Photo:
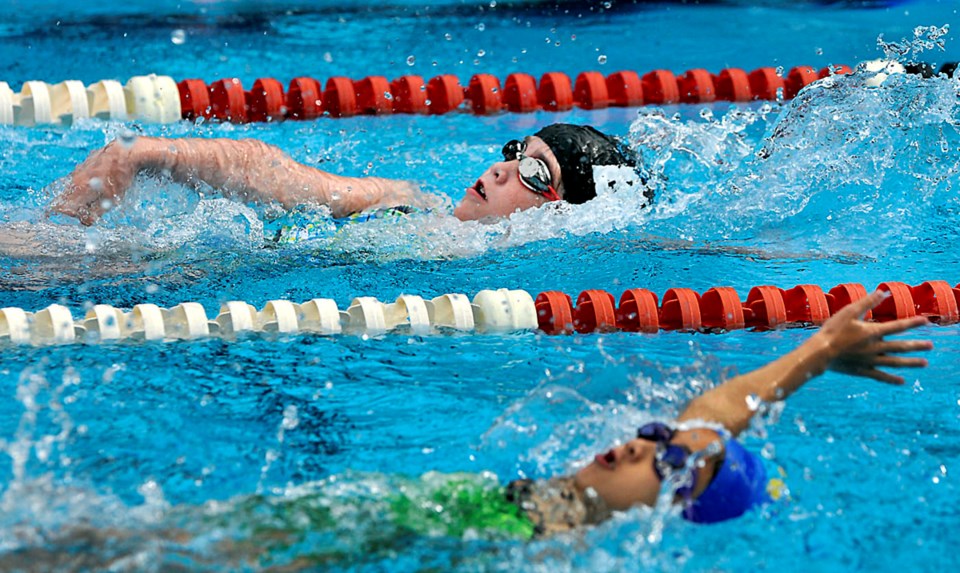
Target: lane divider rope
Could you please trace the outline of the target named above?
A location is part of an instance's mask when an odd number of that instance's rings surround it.
[[[789,326],[819,326],[840,308],[867,295],[867,290],[859,283],[844,283],[824,292],[818,285],[802,284],[786,290],[770,285],[753,286],[743,302],[732,287],[714,287],[701,294],[687,288],[669,288],[661,298],[648,289],[636,288],[623,291],[618,305],[610,292],[594,289],[581,291],[574,305],[570,295],[557,291],[544,291],[534,297],[524,290],[481,290],[471,300],[462,293],[444,294],[428,301],[417,295],[400,295],[394,302],[384,303],[372,297],[355,297],[346,310],[340,310],[332,299],[316,298],[298,304],[287,300],[270,300],[259,310],[244,301],[223,302],[216,317],[209,320],[202,304],[187,301],[167,309],[153,304],[137,304],[128,312],[103,304],[93,305],[78,322],[67,307],[55,303],[33,314],[17,307],[0,308],[0,343],[23,345],[111,342],[123,340],[148,341],[190,340],[213,337],[232,339],[244,333],[267,332],[285,334],[312,333],[331,336],[345,334],[380,336],[389,333],[425,335],[446,331],[507,332],[539,330],[547,334],[564,334],[621,331],[654,333],[664,329],[691,332],[721,332],[747,328],[765,330]],[[960,284],[952,288],[946,281],[932,280],[913,287],[897,281],[882,282],[877,288],[891,295],[865,317],[869,320],[885,321],[922,315],[941,325],[960,323]]]
[[[308,76],[293,78],[284,93],[283,85],[274,78],[258,78],[247,92],[238,78],[223,78],[208,84],[199,79],[186,79],[178,82],[168,76],[152,75],[131,77],[124,86],[115,80],[102,80],[87,87],[73,79],[53,85],[40,81],[25,81],[20,92],[15,94],[6,82],[0,82],[0,125],[69,125],[74,121],[85,117],[123,121],[131,119],[152,123],[170,123],[182,119],[194,121],[200,119],[239,123],[390,114],[444,114],[466,108],[477,116],[503,112],[566,111],[576,106],[585,109],[658,105],[791,99],[808,84],[831,75],[852,73],[850,66],[836,65],[817,70],[808,66],[793,67],[783,77],[774,67],[762,67],[749,73],[739,68],[726,68],[715,75],[703,69],[692,69],[678,76],[668,70],[653,70],[641,76],[635,71],[621,71],[605,76],[595,71],[582,72],[573,80],[562,72],[548,72],[538,80],[527,73],[512,73],[502,82],[491,74],[475,74],[464,88],[455,74],[439,75],[425,82],[423,76],[409,75],[389,81],[384,76],[369,76],[355,81],[345,77],[331,77],[323,84]],[[867,85],[880,85],[889,74],[908,72],[932,77],[934,68],[928,64],[915,64],[905,67],[894,61],[877,60],[861,64],[865,70],[875,74]],[[956,62],[942,65],[939,73],[954,76]]]

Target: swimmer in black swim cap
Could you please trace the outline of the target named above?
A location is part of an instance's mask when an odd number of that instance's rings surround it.
[[[277,147],[253,140],[207,139],[138,137],[132,141],[114,142],[94,152],[69,175],[63,192],[54,202],[50,210],[77,218],[85,225],[93,224],[103,213],[119,203],[139,173],[163,174],[176,182],[199,188],[209,186],[228,197],[244,201],[272,203],[291,209],[302,204],[327,205],[336,219],[371,210],[402,207],[435,208],[439,198],[421,192],[415,183],[375,177],[343,177],[297,162]],[[603,180],[630,182],[636,175],[637,159],[614,138],[587,126],[555,123],[524,139],[509,141],[503,148],[503,160],[492,164],[468,189],[453,214],[461,220],[495,219],[557,200],[581,204],[597,196],[597,167],[612,166],[626,168],[611,180],[609,171]]]

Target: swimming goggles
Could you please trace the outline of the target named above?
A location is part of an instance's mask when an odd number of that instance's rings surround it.
[[[636,438],[656,443],[656,454],[653,462],[655,472],[662,483],[664,479],[683,473],[688,474],[677,481],[680,485],[675,491],[676,495],[687,499],[691,499],[696,483],[696,468],[688,468],[688,459],[691,454],[687,447],[670,443],[677,431],[662,422],[651,422],[638,428]]]
[[[560,197],[552,185],[552,179],[549,169],[543,160],[525,155],[526,143],[519,140],[511,140],[504,145],[502,153],[506,161],[518,160],[519,164],[518,173],[520,181],[526,188],[550,201],[559,201]]]

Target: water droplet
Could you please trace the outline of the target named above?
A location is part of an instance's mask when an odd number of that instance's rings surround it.
[[[606,64],[607,60],[607,56],[604,54],[602,54],[597,58],[598,64],[602,65]]]
[[[491,0],[490,5],[489,3],[490,8],[496,8],[497,4],[496,0]]]
[[[390,91],[385,91],[384,94],[385,99],[390,100],[394,99],[393,98],[392,93],[388,92]]]
[[[446,33],[444,36],[444,37],[446,41],[450,41],[452,40],[452,36],[450,33]]]
[[[823,49],[819,47],[818,46],[815,50],[815,54],[818,55],[823,55]]]
[[[171,42],[175,45],[181,45],[185,43],[186,39],[186,32],[182,29],[174,29],[171,34]]]
[[[415,56],[411,55],[407,57],[406,62],[408,66],[412,66],[415,65]]]
[[[603,3],[603,7],[606,9],[610,9],[612,6],[612,2],[610,1],[606,1]]]
[[[481,22],[477,26],[477,30],[481,32],[485,31],[485,24]]]
[[[331,63],[333,62],[333,58],[332,54],[328,51],[323,54],[323,60],[327,63]]]
[[[91,189],[97,192],[103,191],[104,187],[102,179],[98,177],[94,177],[89,180],[89,185]]]
[[[485,56],[486,53],[484,49],[480,49],[479,51],[478,49],[477,55],[478,57],[482,57]]]
[[[131,147],[137,139],[137,134],[133,131],[129,129],[123,129],[119,134],[118,138],[121,144],[122,145],[127,148]]]
[[[298,410],[295,405],[289,405],[285,407],[283,414],[282,428],[285,430],[291,430],[296,428],[299,425]]]
[[[752,394],[746,397],[746,402],[748,409],[752,412],[756,412],[762,404],[760,397],[755,394]]]

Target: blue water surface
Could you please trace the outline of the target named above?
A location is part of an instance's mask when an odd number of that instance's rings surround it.
[[[766,509],[709,528],[640,508],[569,535],[532,542],[421,536],[369,550],[377,532],[355,492],[392,491],[430,471],[544,478],[569,472],[652,416],[675,416],[688,398],[734,374],[755,368],[799,344],[811,330],[549,336],[540,333],[353,336],[254,336],[238,340],[0,348],[0,564],[7,570],[211,570],[356,569],[785,571],[926,570],[955,568],[959,392],[952,366],[960,355],[957,326],[925,328],[936,347],[929,366],[898,388],[829,373],[759,419],[745,441],[782,472],[790,495]],[[792,101],[525,114],[364,117],[249,125],[80,122],[70,128],[0,128],[0,306],[37,310],[58,302],[80,317],[89,305],[200,302],[212,317],[224,301],[333,299],[344,309],[355,296],[437,295],[501,287],[575,294],[590,287],[604,290],[734,287],[743,299],[752,286],[815,284],[945,281],[960,283],[955,250],[960,177],[959,80],[898,75],[870,88],[871,73],[818,82]],[[125,79],[140,74],[239,79],[384,75],[492,74],[670,69],[849,65],[883,56],[939,64],[959,58],[955,2],[847,3],[412,3],[217,2],[33,3],[9,1],[0,5],[0,79],[17,90],[24,81]],[[641,209],[639,189],[603,197],[578,208],[524,212],[496,225],[463,224],[440,212],[352,226],[294,245],[269,241],[273,207],[239,204],[144,176],[121,206],[91,228],[44,214],[63,177],[92,151],[125,132],[174,137],[256,138],[280,147],[298,160],[336,173],[413,179],[451,205],[497,155],[503,142],[556,121],[589,123],[625,138],[641,155],[658,194],[653,207]],[[318,534],[266,558],[248,547],[268,503],[303,500],[319,490],[338,513],[337,544]],[[922,29],[950,25],[941,47]],[[332,545],[341,550],[331,562],[316,557]]]

